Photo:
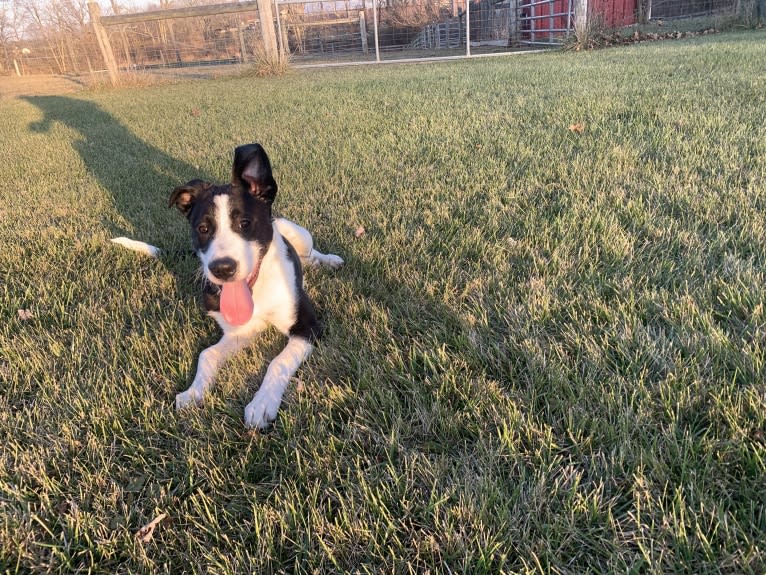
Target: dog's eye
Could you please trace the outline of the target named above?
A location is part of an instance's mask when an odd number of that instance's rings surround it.
[[[208,225],[203,223],[199,225],[197,229],[198,233],[203,235],[208,233],[209,231],[209,227]]]
[[[249,220],[243,219],[241,220],[240,221],[240,229],[242,230],[246,230],[250,228],[251,223]]]

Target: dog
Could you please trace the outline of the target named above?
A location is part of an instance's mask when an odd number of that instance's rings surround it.
[[[190,224],[193,248],[201,262],[204,280],[203,302],[208,314],[216,320],[223,332],[221,340],[201,352],[195,376],[189,388],[175,397],[175,405],[178,410],[200,403],[213,384],[216,373],[224,361],[243,348],[260,332],[272,325],[288,338],[286,346],[270,363],[260,388],[243,412],[246,427],[261,430],[267,428],[276,417],[286,388],[292,376],[312,352],[322,332],[314,308],[303,287],[302,265],[323,265],[336,268],[345,263],[339,256],[314,250],[312,236],[306,229],[286,219],[272,217],[272,206],[278,189],[268,156],[259,143],[238,146],[234,153],[231,184],[219,185],[196,179],[175,188],[169,198],[169,206],[177,208]],[[156,257],[161,251],[155,246],[124,237],[111,240],[126,247]]]

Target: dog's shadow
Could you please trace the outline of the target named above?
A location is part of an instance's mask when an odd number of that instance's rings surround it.
[[[88,100],[62,96],[29,96],[22,98],[42,112],[42,118],[28,126],[31,132],[44,134],[50,132],[58,124],[77,133],[71,146],[79,155],[88,172],[110,196],[114,209],[105,213],[101,223],[111,237],[125,236],[157,245],[163,250],[158,260],[173,277],[177,293],[199,297],[199,265],[192,253],[187,221],[167,205],[170,195],[175,186],[194,178],[213,179],[197,167],[171,156],[137,136],[125,125],[97,104]]]
[[[41,111],[43,118],[28,125],[31,132],[44,134],[50,132],[58,124],[77,133],[72,145],[89,173],[111,197],[114,209],[106,212],[102,219],[102,225],[111,237],[126,236],[160,246],[162,253],[157,260],[173,278],[174,292],[184,299],[195,298],[201,303],[201,278],[198,261],[192,250],[186,219],[168,206],[169,197],[176,186],[194,178],[213,180],[204,171],[163,151],[140,138],[111,114],[95,103],[87,100],[61,96],[29,96],[22,98]],[[123,247],[114,246],[115,251],[130,254]],[[200,342],[199,352],[207,342]]]
[[[38,108],[43,114],[43,118],[29,125],[30,132],[47,133],[58,123],[78,133],[72,145],[79,155],[86,168],[111,196],[118,217],[107,217],[103,223],[113,236],[125,235],[144,241],[161,243],[161,247],[171,250],[188,249],[189,244],[185,221],[170,209],[166,209],[169,195],[174,187],[193,178],[210,179],[196,167],[171,156],[141,139],[109,113],[93,102],[64,96],[28,96],[23,99]]]

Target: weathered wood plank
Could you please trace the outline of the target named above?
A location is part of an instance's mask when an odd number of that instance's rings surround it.
[[[187,18],[244,12],[258,12],[258,1],[254,0],[240,2],[225,4],[220,4],[150,11],[133,14],[126,14],[111,16],[102,16],[101,21],[103,25],[133,24],[133,23],[183,18]]]
[[[359,23],[359,18],[344,18],[342,19],[332,19],[320,20],[301,22],[291,22],[290,25],[294,27],[306,27],[329,26],[339,24],[348,24],[352,23],[357,24]]]
[[[91,24],[98,42],[110,79],[112,85],[117,85],[118,81],[118,69],[108,35],[103,27],[100,12],[100,6],[95,2],[89,2],[88,7]]]

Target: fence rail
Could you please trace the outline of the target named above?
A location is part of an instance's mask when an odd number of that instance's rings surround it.
[[[416,49],[427,49],[460,48],[465,43],[465,28],[462,19],[449,19],[444,22],[427,25],[422,29],[409,45],[409,48]]]

